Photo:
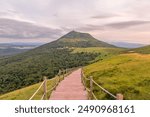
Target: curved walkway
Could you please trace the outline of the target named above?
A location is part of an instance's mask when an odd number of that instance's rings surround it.
[[[50,100],[87,100],[87,93],[84,89],[84,87],[82,83],[81,82],[81,69],[79,69],[73,72],[69,75],[62,81],[60,83],[56,88],[57,89],[53,91],[51,95]]]

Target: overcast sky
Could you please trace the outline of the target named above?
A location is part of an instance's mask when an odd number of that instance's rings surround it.
[[[0,18],[8,18],[18,20],[35,23],[35,24],[49,27],[53,29],[58,29],[62,30],[62,35],[72,30],[87,32],[91,34],[98,39],[108,42],[117,41],[140,43],[146,44],[150,44],[150,0],[0,0]]]

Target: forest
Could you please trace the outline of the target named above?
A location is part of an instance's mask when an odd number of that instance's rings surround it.
[[[96,58],[99,54],[95,53],[79,52],[81,53],[72,53],[72,51],[71,49],[63,48],[48,48],[50,49],[44,48],[37,48],[27,52],[10,57],[6,58],[2,58],[0,61],[0,94],[2,94],[18,89],[37,83],[43,80],[43,76],[47,76],[49,79],[53,77],[58,73],[59,69],[67,69],[75,67],[82,66],[89,64],[92,60]]]

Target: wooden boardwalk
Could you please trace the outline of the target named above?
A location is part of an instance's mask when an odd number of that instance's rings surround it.
[[[73,72],[69,75],[62,81],[59,84],[56,88],[57,89],[53,91],[51,95],[50,100],[87,100],[88,98],[86,90],[84,90],[84,87],[82,83],[81,82],[81,69],[79,69]]]

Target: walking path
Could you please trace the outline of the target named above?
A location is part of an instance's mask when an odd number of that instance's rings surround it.
[[[51,95],[50,100],[87,100],[87,93],[85,89],[84,91],[84,87],[82,83],[81,82],[81,69],[79,69],[73,72],[69,75],[62,81],[60,83],[56,88],[57,89],[53,91]]]

